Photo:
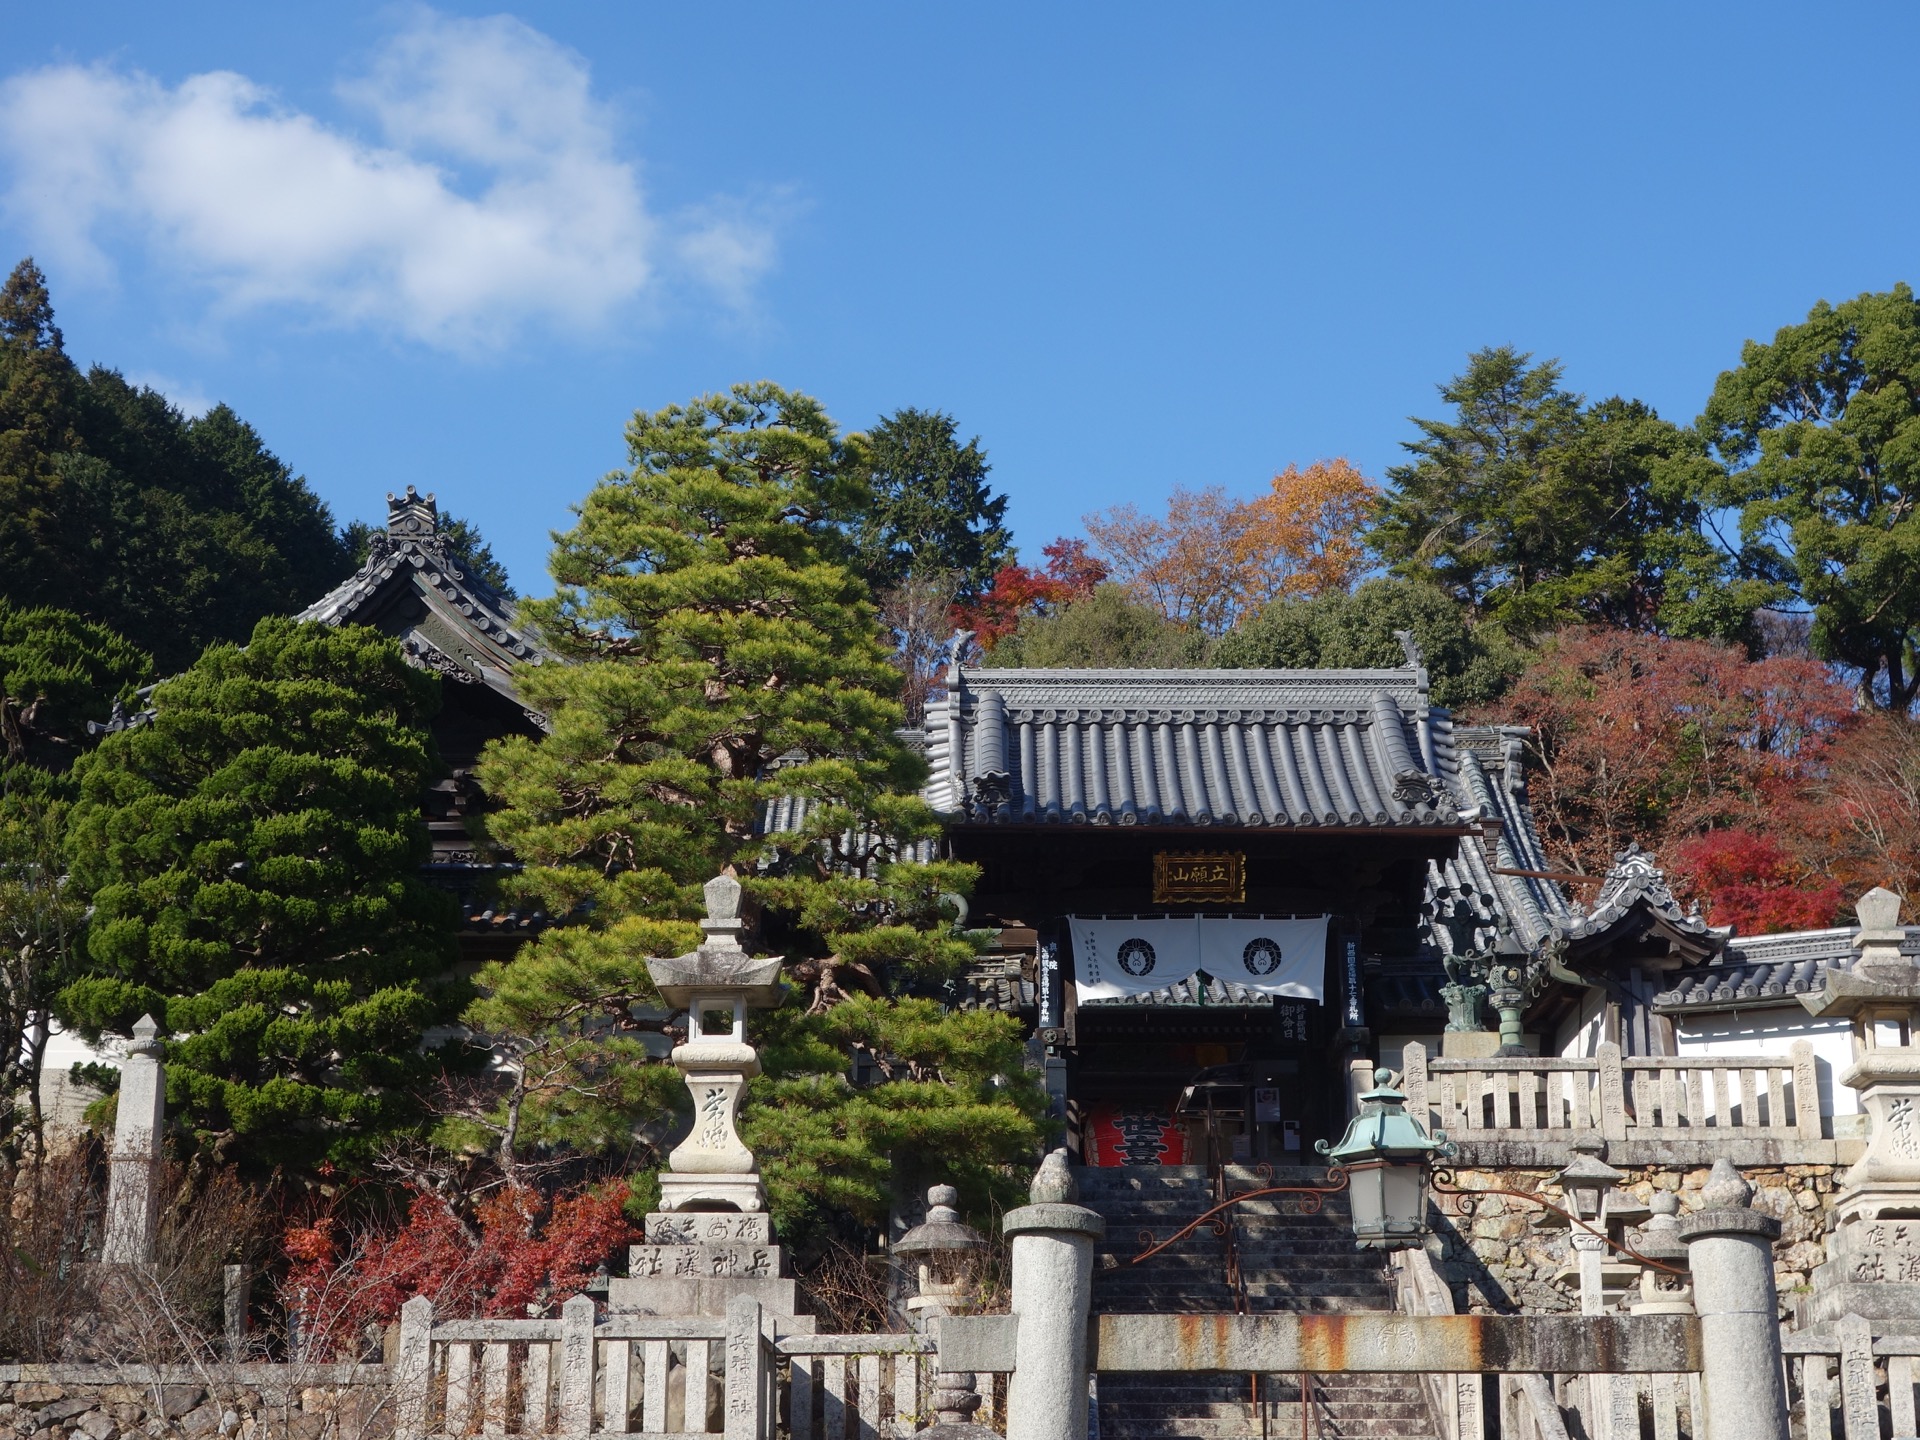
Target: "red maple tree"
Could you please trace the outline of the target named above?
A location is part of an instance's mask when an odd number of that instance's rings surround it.
[[[287,1229],[281,1243],[291,1263],[280,1290],[290,1313],[298,1315],[306,1357],[356,1358],[370,1330],[395,1319],[405,1301],[422,1294],[433,1301],[437,1316],[456,1318],[518,1317],[552,1311],[584,1287],[620,1248],[641,1239],[640,1231],[622,1212],[630,1191],[624,1182],[562,1195],[546,1206],[531,1189],[506,1187],[480,1200],[471,1219],[460,1216],[441,1195],[410,1189],[405,1221],[396,1227],[355,1226],[333,1213]]]
[[[1061,537],[1043,547],[1044,568],[1036,569],[1015,563],[1001,566],[977,601],[953,608],[954,626],[972,630],[980,647],[989,649],[1016,629],[1023,617],[1049,613],[1086,595],[1107,577],[1107,567],[1090,553],[1086,541]]]
[[[1680,893],[1701,900],[1711,922],[1737,924],[1745,933],[1834,923],[1843,898],[1880,882],[1863,874],[1861,849],[1848,838],[1845,813],[1830,800],[1837,776],[1850,774],[1862,727],[1850,686],[1814,659],[1787,657],[1753,660],[1733,647],[1616,630],[1578,629],[1560,632],[1541,647],[1509,695],[1486,720],[1525,723],[1533,729],[1530,796],[1554,865],[1591,875],[1603,872],[1616,852],[1634,840],[1661,855]]]

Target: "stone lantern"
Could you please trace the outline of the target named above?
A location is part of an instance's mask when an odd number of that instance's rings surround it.
[[[1679,1235],[1679,1199],[1673,1192],[1660,1191],[1650,1201],[1651,1216],[1642,1229],[1637,1248],[1643,1256],[1683,1272],[1688,1269],[1688,1248]],[[1630,1307],[1633,1315],[1666,1314],[1695,1314],[1690,1275],[1677,1275],[1649,1266],[1641,1270],[1639,1297]]]
[[[925,1222],[907,1231],[893,1246],[894,1254],[908,1257],[917,1266],[917,1294],[907,1301],[907,1309],[923,1320],[966,1313],[974,1307],[980,1256],[987,1246],[984,1236],[961,1221],[957,1211],[958,1191],[950,1185],[936,1185],[927,1192],[928,1210]]]
[[[764,1211],[766,1197],[753,1155],[738,1136],[735,1124],[747,1082],[760,1071],[757,1054],[746,1038],[746,1011],[775,1007],[781,999],[781,957],[751,957],[740,945],[742,886],[732,874],[722,874],[704,885],[707,915],[700,923],[706,938],[696,950],[677,957],[648,959],[649,972],[665,1003],[688,1014],[688,1039],[670,1055],[693,1096],[694,1122],[688,1137],[670,1153],[667,1170],[660,1175],[662,1211]]]
[[[1798,1308],[1802,1324],[1818,1328],[1855,1313],[1881,1326],[1910,1328],[1920,1309],[1920,1162],[1920,1050],[1911,1041],[1920,1015],[1920,971],[1905,949],[1906,932],[1900,921],[1901,897],[1878,886],[1855,903],[1860,926],[1852,942],[1858,954],[1850,968],[1826,967],[1821,991],[1799,997],[1814,1016],[1848,1018],[1853,1028],[1854,1060],[1836,1079],[1859,1092],[1869,1123],[1867,1150],[1845,1174],[1834,1202],[1834,1228],[1827,1240],[1828,1260],[1812,1272],[1812,1296]]]
[[[1605,1312],[1609,1300],[1624,1294],[1639,1276],[1638,1266],[1608,1259],[1606,1238],[1609,1204],[1624,1174],[1598,1158],[1604,1145],[1596,1136],[1573,1141],[1574,1159],[1555,1176],[1570,1215],[1578,1222],[1569,1228],[1575,1264],[1562,1274],[1578,1274],[1581,1313],[1594,1316]]]
[[[1405,1109],[1406,1097],[1390,1085],[1391,1071],[1382,1067],[1374,1072],[1374,1088],[1360,1095],[1361,1109],[1337,1145],[1318,1142],[1318,1151],[1347,1172],[1353,1226],[1358,1247],[1390,1250],[1417,1247],[1428,1230],[1425,1221],[1428,1167],[1435,1154],[1449,1154],[1453,1148],[1441,1131],[1430,1137]]]
[[[987,1246],[984,1236],[961,1221],[957,1211],[958,1191],[950,1185],[936,1185],[927,1192],[928,1209],[926,1221],[905,1233],[893,1246],[894,1254],[917,1258],[917,1294],[906,1305],[923,1327],[944,1317],[966,1314],[977,1302],[976,1282],[981,1254]],[[935,1376],[933,1401],[938,1422],[920,1434],[933,1440],[982,1440],[997,1433],[972,1421],[984,1400],[977,1391],[977,1376],[968,1372],[941,1372]]]

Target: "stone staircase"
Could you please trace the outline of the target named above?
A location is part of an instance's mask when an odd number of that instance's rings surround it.
[[[1435,1432],[1418,1380],[1411,1376],[1354,1374],[1311,1377],[1303,1431],[1299,1375],[1261,1375],[1256,1407],[1251,1376],[1198,1373],[1150,1373],[1099,1377],[1098,1440],[1225,1440],[1229,1437],[1377,1437],[1381,1440],[1433,1440]],[[1108,1222],[1092,1282],[1094,1313],[1232,1313],[1237,1306],[1226,1273],[1226,1242],[1205,1226],[1139,1267],[1125,1263],[1146,1246],[1143,1229],[1162,1239],[1215,1204],[1212,1182],[1204,1167],[1080,1168],[1080,1202],[1098,1211]],[[1354,1247],[1345,1195],[1335,1195],[1316,1216],[1299,1214],[1299,1196],[1247,1202],[1232,1212],[1248,1313],[1391,1311],[1392,1283],[1383,1255]],[[1232,1191],[1243,1192],[1264,1184],[1307,1185],[1324,1180],[1323,1167],[1277,1168],[1270,1183],[1237,1166],[1228,1171]]]

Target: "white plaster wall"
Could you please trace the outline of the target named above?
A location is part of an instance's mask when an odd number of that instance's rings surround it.
[[[1561,1058],[1592,1058],[1597,1052],[1597,1047],[1604,1037],[1605,999],[1598,990],[1583,993],[1576,1016],[1562,1023],[1557,1042],[1557,1052]]]
[[[1851,1063],[1853,1054],[1850,1024],[1843,1020],[1821,1020],[1795,1010],[1778,1009],[1674,1017],[1679,1056],[1752,1056],[1787,1058],[1795,1041],[1806,1039],[1814,1050],[1821,1113],[1824,1117],[1862,1114],[1857,1091],[1835,1084],[1835,1075]]]

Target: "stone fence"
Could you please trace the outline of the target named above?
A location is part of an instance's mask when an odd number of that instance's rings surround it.
[[[200,1366],[88,1365],[0,1365],[0,1435],[34,1435],[36,1440],[149,1440],[178,1436],[185,1440],[384,1440],[395,1428],[392,1392],[387,1368],[381,1365],[244,1363]]]
[[[1410,1113],[1426,1127],[1441,1127],[1459,1147],[1463,1165],[1557,1167],[1567,1163],[1569,1142],[1585,1133],[1606,1140],[1611,1163],[1709,1166],[1723,1156],[1738,1166],[1846,1164],[1860,1157],[1864,1141],[1829,1137],[1820,1110],[1815,1056],[1806,1041],[1799,1041],[1785,1060],[1760,1056],[1624,1057],[1616,1044],[1602,1043],[1592,1058],[1543,1057],[1456,1059],[1434,1057],[1419,1043],[1405,1046],[1403,1083]]]

